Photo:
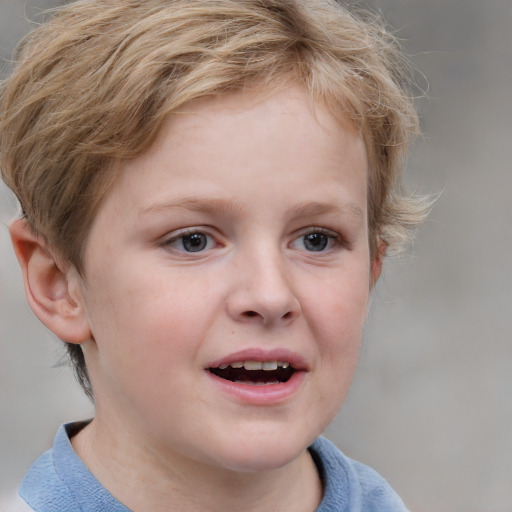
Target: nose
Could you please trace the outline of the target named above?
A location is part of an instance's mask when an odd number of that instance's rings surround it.
[[[294,289],[289,268],[286,264],[285,258],[277,251],[273,254],[261,254],[266,251],[260,251],[247,258],[243,258],[235,263],[233,285],[228,300],[228,313],[236,322],[260,323],[266,326],[282,326],[291,323],[301,312],[300,302]]]

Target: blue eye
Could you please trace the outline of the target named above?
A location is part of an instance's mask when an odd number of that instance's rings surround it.
[[[207,236],[202,233],[194,233],[190,235],[183,236],[181,240],[182,240],[183,248],[188,252],[198,252],[203,250],[206,248],[208,241]]]
[[[293,242],[292,246],[297,249],[304,250],[311,252],[322,252],[330,250],[339,243],[339,237],[337,234],[319,229],[315,229],[301,236]]]
[[[201,232],[194,232],[190,233],[182,234],[172,239],[164,244],[178,251],[192,253],[197,253],[209,249],[215,245],[215,242],[211,236]]]
[[[304,236],[303,239],[304,247],[309,251],[313,251],[317,252],[325,250],[329,244],[330,238],[326,235],[322,233],[314,232],[316,233],[310,233]]]

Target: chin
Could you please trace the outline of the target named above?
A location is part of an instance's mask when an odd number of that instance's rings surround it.
[[[224,447],[217,445],[220,449],[214,457],[218,465],[222,466],[227,470],[239,472],[261,472],[277,470],[291,463],[300,457],[317,436],[299,436],[287,433],[280,435],[273,433],[264,434],[260,432],[245,438],[237,438],[233,436]]]
[[[304,450],[290,452],[286,451],[272,452],[270,453],[265,450],[256,450],[258,449],[247,452],[234,454],[223,458],[222,467],[227,470],[239,473],[260,473],[277,470],[286,466],[301,456]]]

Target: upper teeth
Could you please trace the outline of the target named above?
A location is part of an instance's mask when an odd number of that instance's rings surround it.
[[[229,364],[223,364],[218,367],[221,369],[225,369],[230,366],[233,368],[244,368],[247,370],[275,370],[279,367],[284,368],[289,368],[289,362],[277,361],[255,361],[249,360],[247,361],[243,361],[233,362]]]

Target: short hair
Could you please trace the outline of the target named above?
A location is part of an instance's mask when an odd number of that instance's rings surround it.
[[[398,250],[409,240],[411,231],[426,216],[425,203],[403,191],[402,170],[409,141],[418,133],[418,121],[408,87],[408,67],[397,42],[377,17],[351,12],[338,1],[329,0],[81,0],[57,9],[50,21],[34,29],[20,44],[16,53],[17,65],[0,90],[0,167],[4,181],[15,192],[29,226],[65,260],[83,272],[82,252],[95,214],[115,180],[119,164],[143,153],[152,145],[165,120],[180,107],[199,97],[222,94],[257,83],[269,91],[286,85],[292,79],[303,85],[315,101],[324,102],[333,113],[348,116],[364,138],[369,163],[368,214],[371,253],[375,254],[379,238],[392,250]],[[67,344],[80,382],[90,395],[90,386],[80,346]]]

